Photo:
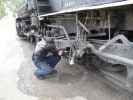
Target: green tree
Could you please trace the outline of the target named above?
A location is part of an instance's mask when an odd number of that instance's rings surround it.
[[[6,14],[5,11],[6,7],[8,7],[14,14],[17,10],[18,9],[19,9],[24,2],[24,0],[0,0],[0,18],[1,18]]]
[[[4,4],[4,0],[0,0],[0,18],[4,16],[5,14],[5,9]]]

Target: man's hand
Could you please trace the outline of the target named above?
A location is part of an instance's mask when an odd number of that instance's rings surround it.
[[[65,50],[61,49],[59,50],[58,51],[58,55],[61,56],[63,55],[64,51]]]

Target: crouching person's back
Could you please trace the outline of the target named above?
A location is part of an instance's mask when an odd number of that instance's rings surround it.
[[[57,52],[56,47],[53,40],[52,39],[48,39],[46,40],[42,39],[42,40],[38,42],[35,49],[33,53],[32,59],[34,63],[37,68],[35,72],[36,77],[39,79],[43,79],[50,75],[52,75],[57,72],[55,69],[56,64],[60,61],[61,58],[59,54],[58,56],[58,50]]]

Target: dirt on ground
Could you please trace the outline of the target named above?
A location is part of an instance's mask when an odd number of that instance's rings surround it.
[[[43,80],[38,80],[33,74],[36,68],[33,64],[31,59],[33,50],[34,47],[28,42],[25,42],[25,41],[18,38],[16,34],[15,27],[15,19],[11,15],[3,18],[0,22],[0,34],[1,32],[0,43],[1,48],[0,51],[0,100],[132,100],[133,98],[131,94],[118,88],[105,79],[97,72],[92,72],[88,71],[82,66],[75,65],[70,67],[67,63],[66,65],[62,59],[56,67],[58,73],[56,76]]]
[[[32,62],[31,58],[32,56],[32,52],[34,47],[29,44],[30,43],[25,43],[21,41],[21,46],[23,49],[23,54],[25,55],[25,59],[24,60],[21,64],[20,68],[18,72],[19,78],[18,84],[18,88],[25,94],[39,97],[40,99],[41,100],[46,100],[46,98],[49,100],[132,100],[132,95],[127,92],[127,93],[124,91],[118,88],[107,80],[100,75],[99,72],[95,71],[93,72],[86,70],[83,66],[75,65],[71,66],[65,63],[66,62],[62,59],[58,64],[56,67],[56,69],[58,72],[56,76],[48,78],[43,80],[39,80],[34,76],[34,72],[36,68]]]

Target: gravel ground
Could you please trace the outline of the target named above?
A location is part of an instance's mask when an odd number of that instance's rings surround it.
[[[94,73],[90,72],[88,72],[81,66],[76,65],[74,66],[70,66],[66,64],[65,65],[63,60],[57,65],[56,69],[58,70],[58,74],[54,77],[47,79],[40,81],[42,80],[35,79],[37,78],[33,75],[35,68],[35,67],[32,63],[31,59],[33,48],[29,43],[22,40],[16,37],[15,26],[14,20],[12,16],[5,16],[0,22],[0,34],[1,32],[0,43],[1,48],[0,51],[0,100],[133,100],[133,99],[132,95],[127,92],[123,91],[120,89],[115,89],[118,87],[113,87],[112,85],[108,84],[108,81],[101,77],[95,72]]]
[[[33,47],[28,43],[24,42],[20,42],[23,49],[23,54],[25,55],[25,59],[24,60],[21,64],[20,68],[18,72],[19,79],[18,84],[18,88],[25,94],[26,94],[38,97],[41,99],[39,100],[75,100],[133,100],[132,95],[118,88],[111,84],[108,84],[107,80],[100,76],[99,77],[99,73],[95,72],[90,72],[86,70],[85,69],[83,66],[73,65],[75,66],[70,66],[66,64],[65,64],[63,60],[60,61],[56,68],[58,70],[58,74],[55,76],[44,80],[40,80],[36,79],[36,78],[33,73],[34,73],[35,67],[32,62],[31,60],[32,52]]]

